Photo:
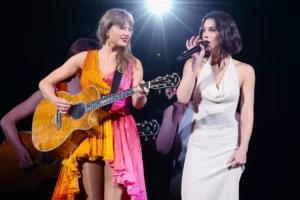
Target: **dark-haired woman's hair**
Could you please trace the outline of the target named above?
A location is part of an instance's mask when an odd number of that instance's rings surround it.
[[[86,51],[98,49],[100,48],[100,44],[95,40],[90,39],[86,38],[80,38],[74,42],[69,50],[67,55],[67,59],[68,59],[73,56],[79,53]]]
[[[232,17],[228,14],[224,12],[216,11],[212,11],[205,15],[202,21],[202,23],[199,31],[199,35],[202,40],[203,28],[204,24],[207,19],[213,19],[215,22],[217,31],[219,32],[219,45],[216,49],[217,52],[213,52],[217,55],[217,62],[219,62],[224,58],[230,55],[240,52],[242,48],[242,40],[239,31],[235,22]]]
[[[72,44],[72,45],[69,50],[67,55],[67,59],[68,59],[77,54],[82,52],[91,50],[95,50],[100,48],[100,44],[95,40],[86,38],[81,38],[77,40]],[[62,82],[67,82],[71,81],[72,78],[76,76],[76,74],[74,74],[74,75],[67,79]]]

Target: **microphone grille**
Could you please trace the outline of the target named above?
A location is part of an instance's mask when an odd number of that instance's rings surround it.
[[[205,48],[208,47],[208,42],[206,41],[202,41],[199,43],[205,47]]]

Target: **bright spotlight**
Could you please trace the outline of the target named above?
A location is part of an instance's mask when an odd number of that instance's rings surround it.
[[[159,16],[163,14],[164,13],[169,11],[171,7],[171,0],[147,0],[147,4],[149,9],[155,14]]]

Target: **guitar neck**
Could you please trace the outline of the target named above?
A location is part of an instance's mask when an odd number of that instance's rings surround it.
[[[117,101],[128,97],[133,95],[135,92],[133,88],[129,88],[131,89],[126,90],[116,93],[115,93],[111,95],[102,97],[102,98],[89,103],[87,103],[86,108],[86,112],[98,109],[99,108],[100,108],[113,103]],[[140,86],[144,87],[150,88],[150,81],[149,81],[142,85]]]

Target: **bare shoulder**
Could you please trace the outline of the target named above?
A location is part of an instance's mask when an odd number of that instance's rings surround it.
[[[79,66],[79,68],[81,68],[82,70],[84,63],[84,62],[87,56],[88,52],[89,51],[83,51],[85,52],[81,52],[71,57],[68,61],[72,62]]]
[[[136,58],[135,57],[136,64],[135,68],[138,70],[142,70],[142,64],[140,60]]]
[[[250,76],[255,76],[255,72],[253,67],[250,65],[237,60],[233,60],[233,62],[238,72],[243,75]]]
[[[133,79],[139,82],[143,79],[143,69],[142,64],[140,60],[136,58],[134,58],[135,60],[135,64],[132,69],[133,75]]]
[[[88,51],[84,51],[82,52],[81,52],[77,54],[70,58],[82,59],[85,59],[88,53]]]

